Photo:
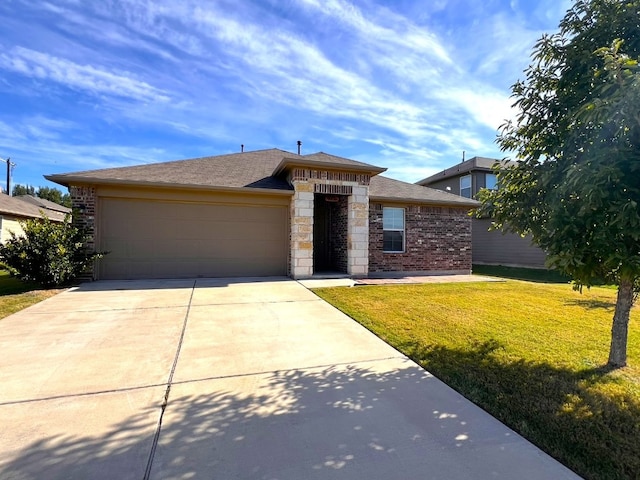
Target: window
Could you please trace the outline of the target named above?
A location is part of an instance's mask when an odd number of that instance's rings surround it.
[[[485,174],[485,188],[489,189],[494,190],[497,188],[497,178],[495,174],[494,174],[489,173]]]
[[[383,207],[383,252],[404,252],[404,208]]]
[[[467,198],[471,198],[471,187],[472,183],[471,179],[471,175],[465,175],[467,176],[460,177],[460,195]]]

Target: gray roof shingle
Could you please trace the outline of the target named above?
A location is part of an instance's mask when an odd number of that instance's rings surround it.
[[[459,196],[376,175],[387,169],[321,152],[305,155],[298,155],[278,149],[262,150],[135,166],[75,172],[44,176],[49,180],[68,186],[73,183],[98,184],[117,184],[197,187],[195,188],[267,189],[291,192],[292,187],[280,173],[292,166],[301,165],[332,166],[341,169],[369,172],[374,175],[371,181],[370,195],[372,199],[403,201],[415,201],[420,203],[443,204],[463,206],[476,206],[477,202]]]
[[[44,209],[64,213],[71,213],[71,208],[69,208],[51,201],[30,195],[20,195],[13,198],[15,198],[32,204],[40,208]]]
[[[481,204],[477,201],[446,192],[401,181],[378,175],[371,178],[369,195],[371,200],[385,201],[411,202],[427,204],[460,206],[463,207],[474,207]]]
[[[0,197],[0,215],[9,215],[27,218],[41,218],[43,213],[50,219],[56,221],[63,221],[64,219],[65,213],[58,211],[51,210],[46,208],[35,205],[18,197],[11,197],[1,192]]]
[[[286,180],[272,176],[272,172],[285,156],[295,155],[278,149],[264,150],[191,159],[124,167],[74,172],[62,174],[46,175],[45,178],[68,187],[72,182],[95,183],[114,183],[177,186],[217,187],[236,188],[254,188],[284,190],[291,190]]]

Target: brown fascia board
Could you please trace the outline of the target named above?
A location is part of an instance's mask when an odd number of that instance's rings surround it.
[[[369,173],[372,175],[376,175],[386,171],[387,168],[376,167],[371,165],[354,165],[338,163],[314,161],[315,160],[307,160],[300,158],[295,158],[285,157],[274,170],[272,174],[273,176],[277,176],[291,168],[298,167],[321,168],[325,168],[329,170],[352,172]]]
[[[236,187],[214,186],[173,183],[139,181],[129,180],[90,178],[79,176],[53,175],[44,175],[44,178],[55,183],[68,187],[75,185],[80,186],[87,185],[132,186],[147,188],[180,189],[238,193],[245,192],[293,196],[294,192],[293,189],[288,190],[282,189],[273,189],[246,187]]]
[[[473,208],[480,206],[481,202],[473,200],[467,200],[456,203],[454,202],[420,199],[412,198],[396,197],[370,196],[368,200],[379,202],[400,203],[413,204],[430,205]]]

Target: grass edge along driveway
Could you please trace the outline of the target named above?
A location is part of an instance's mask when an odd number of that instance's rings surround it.
[[[44,289],[37,285],[23,282],[15,277],[11,277],[6,270],[0,270],[0,320],[10,315],[53,296],[63,291],[65,289]]]
[[[501,283],[435,284],[324,288],[313,291],[350,316],[458,391],[582,476],[588,479],[619,479],[636,478],[640,469],[640,310],[637,306],[632,310],[629,335],[629,367],[615,371],[605,370],[616,290],[595,287],[580,294],[566,284],[542,284],[518,281]]]

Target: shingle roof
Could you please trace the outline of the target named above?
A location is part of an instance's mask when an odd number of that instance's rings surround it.
[[[341,169],[352,171],[366,172],[374,175],[383,172],[387,168],[381,168],[365,163],[332,155],[322,152],[311,154],[285,157],[276,168],[273,173],[277,175],[288,168],[296,166],[311,167],[323,167]]]
[[[477,202],[459,196],[376,175],[387,169],[321,152],[305,155],[298,155],[278,149],[263,150],[127,167],[84,171],[44,176],[49,180],[68,186],[73,183],[98,184],[118,184],[226,189],[262,189],[279,190],[290,194],[292,187],[283,176],[278,174],[294,166],[329,166],[334,168],[368,172],[372,174],[370,194],[371,199],[403,201],[416,201],[422,203],[476,206]]]
[[[30,195],[20,195],[13,198],[18,199],[37,206],[44,209],[64,213],[71,213],[71,208],[69,208],[51,201]]]
[[[371,178],[369,194],[371,200],[409,202],[414,202],[428,204],[433,204],[463,206],[474,207],[480,205],[477,201],[442,191],[385,177],[379,175]]]
[[[43,213],[50,219],[56,221],[63,221],[65,215],[63,212],[55,211],[40,207],[26,201],[18,197],[11,197],[1,192],[0,197],[0,215],[9,215],[27,218],[41,218]]]
[[[46,175],[45,178],[68,187],[73,182],[105,184],[138,184],[176,186],[274,189],[279,190],[292,190],[284,178],[272,177],[272,172],[285,156],[295,155],[278,149],[270,149],[258,151],[239,153],[125,167],[75,172],[62,174]]]

